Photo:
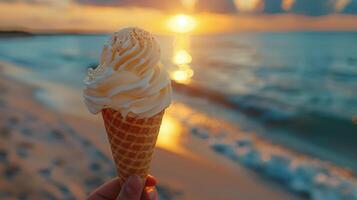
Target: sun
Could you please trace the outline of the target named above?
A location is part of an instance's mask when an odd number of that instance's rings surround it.
[[[169,19],[167,25],[170,29],[172,31],[176,33],[187,33],[193,31],[196,27],[197,23],[195,18],[189,15],[184,14],[180,14],[174,16]]]

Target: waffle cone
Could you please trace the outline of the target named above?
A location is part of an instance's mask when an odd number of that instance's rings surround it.
[[[153,153],[160,127],[164,111],[161,112],[149,118],[142,118],[130,114],[124,118],[122,117],[120,112],[108,108],[102,110],[102,114],[111,148],[117,171],[121,187],[127,178],[131,175],[137,175],[141,177],[143,182],[146,179]]]

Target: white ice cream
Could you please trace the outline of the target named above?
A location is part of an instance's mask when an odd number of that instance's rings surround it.
[[[99,66],[95,69],[89,69],[88,76],[85,80],[86,87],[83,94],[85,102],[89,110],[94,114],[98,113],[104,108],[111,108],[121,112],[124,117],[129,113],[133,113],[143,117],[150,117],[160,112],[169,106],[171,102],[171,88],[169,76],[160,63],[160,48],[154,37],[147,31],[137,28],[126,28],[118,32],[114,33],[108,43],[104,46],[101,57]]]

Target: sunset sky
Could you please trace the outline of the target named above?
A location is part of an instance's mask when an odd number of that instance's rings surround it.
[[[47,31],[110,32],[124,26],[136,25],[158,33],[168,33],[172,31],[167,24],[170,19],[177,14],[184,13],[193,17],[197,23],[194,33],[214,33],[248,31],[286,31],[309,30],[357,30],[357,0],[101,0],[0,0],[0,29],[13,30],[27,30],[40,32]]]

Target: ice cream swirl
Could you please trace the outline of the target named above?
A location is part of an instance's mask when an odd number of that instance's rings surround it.
[[[113,34],[111,38],[103,48],[99,66],[97,68],[88,70],[88,75],[85,81],[86,87],[83,94],[85,102],[90,112],[95,114],[100,112],[104,108],[111,108],[117,110],[124,116],[130,113],[136,114],[141,117],[151,117],[168,107],[171,102],[171,89],[170,80],[167,73],[160,64],[160,48],[154,37],[147,31],[137,28],[126,28]]]

